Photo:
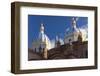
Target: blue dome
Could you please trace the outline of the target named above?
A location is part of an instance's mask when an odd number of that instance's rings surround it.
[[[66,30],[66,35],[73,34],[71,33],[78,32],[78,29],[76,28],[70,28],[72,27],[68,28],[68,30]]]
[[[43,42],[45,41],[47,36],[43,33],[39,33],[39,39],[42,43]]]

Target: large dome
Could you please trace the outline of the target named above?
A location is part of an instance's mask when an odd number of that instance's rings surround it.
[[[86,29],[77,28],[76,23],[76,19],[72,18],[72,26],[66,29],[64,41],[65,43],[69,43],[69,39],[71,39],[73,41],[77,41],[80,33],[82,34],[81,37],[82,37],[82,41],[86,41],[88,37],[88,35],[86,31]]]
[[[39,40],[41,43],[45,43],[46,44],[46,48],[49,49],[51,49],[51,45],[49,37],[44,33],[44,27],[42,23],[41,26],[39,36]]]
[[[49,49],[51,48],[51,46],[50,40],[47,35],[43,33],[39,33],[39,38],[40,42],[44,42],[46,45],[48,50]]]
[[[74,33],[78,33],[80,31],[76,28],[70,27],[71,28],[67,28],[65,33],[67,37],[68,35],[69,37],[69,35]]]

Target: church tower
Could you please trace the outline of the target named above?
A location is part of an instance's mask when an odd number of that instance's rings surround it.
[[[42,22],[40,26],[40,31],[39,35],[40,45],[42,49],[42,54],[44,59],[47,59],[48,57],[48,48],[49,50],[51,43],[50,45],[50,41],[48,37],[45,33],[44,30],[45,32],[44,24]]]
[[[48,51],[46,42],[44,42],[43,54],[43,58],[45,59],[48,59]]]
[[[55,45],[55,47],[59,47],[61,44],[58,36],[56,36]]]
[[[45,28],[43,23],[40,24],[40,29],[38,37],[36,40],[34,40],[32,44],[33,44],[33,50],[34,50],[38,53],[42,54],[43,58],[46,59],[48,58],[48,50],[51,49],[51,43],[49,38],[45,33]]]

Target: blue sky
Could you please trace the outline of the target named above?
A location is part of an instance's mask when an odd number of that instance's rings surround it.
[[[77,18],[76,16],[51,16],[39,15],[28,15],[28,47],[31,47],[32,45],[32,41],[38,38],[39,33],[40,29],[40,24],[43,23],[45,28],[45,31],[46,35],[51,39],[49,40],[55,39],[56,35],[57,35],[61,38],[63,39],[64,37],[65,31],[67,28],[71,28],[72,23],[71,22],[71,21],[73,17],[76,18]],[[88,18],[86,17],[79,17],[78,16],[77,27],[79,28],[83,26],[88,24]]]

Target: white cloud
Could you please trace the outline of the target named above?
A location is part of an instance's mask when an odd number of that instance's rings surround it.
[[[64,43],[63,39],[62,38],[59,39],[61,44],[62,46]]]
[[[82,37],[84,41],[88,40],[88,26],[87,25],[88,24],[84,25],[78,29],[82,32]]]

